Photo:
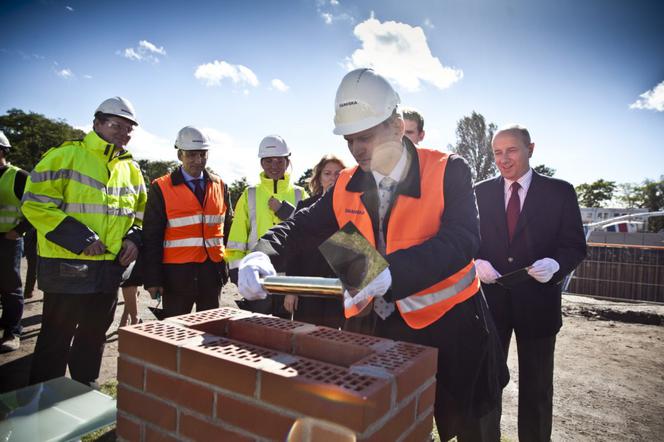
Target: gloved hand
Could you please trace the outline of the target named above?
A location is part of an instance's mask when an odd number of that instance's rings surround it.
[[[354,305],[360,305],[364,306],[370,298],[383,296],[391,286],[392,282],[391,272],[390,272],[389,267],[384,270],[365,287],[352,297],[347,290],[344,293],[344,307],[348,308]]]
[[[265,299],[268,294],[263,288],[259,282],[259,278],[267,276],[273,276],[277,274],[268,256],[262,252],[252,252],[243,258],[239,264],[238,281],[238,288],[240,293],[245,299],[250,300]]]
[[[475,267],[478,275],[482,283],[487,284],[492,284],[496,282],[496,279],[502,276],[492,265],[489,261],[484,260],[480,259],[475,259]]]
[[[545,283],[549,281],[552,277],[560,268],[558,262],[551,258],[547,257],[536,261],[532,264],[528,270],[528,274],[536,280],[541,283]]]

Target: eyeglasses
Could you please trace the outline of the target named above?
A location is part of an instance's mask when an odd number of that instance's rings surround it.
[[[190,158],[201,158],[206,159],[208,156],[208,151],[206,150],[182,150],[183,153],[185,157]]]
[[[106,126],[115,131],[119,131],[121,130],[126,133],[128,134],[134,131],[135,126],[131,124],[125,124],[112,120],[107,120],[105,124],[106,124]]]

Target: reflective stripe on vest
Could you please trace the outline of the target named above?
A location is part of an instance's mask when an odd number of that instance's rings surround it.
[[[444,208],[444,199],[443,184],[448,155],[438,151],[423,149],[417,149],[420,173],[420,196],[416,198],[398,194],[391,209],[387,225],[386,250],[387,254],[418,245],[435,236],[439,230]],[[423,290],[412,294],[396,302],[399,311],[405,322],[413,329],[421,329],[438,320],[455,305],[467,299],[479,290],[479,280],[475,273],[472,259],[463,269]],[[375,241],[372,221],[360,198],[363,193],[346,191],[346,187],[357,167],[341,172],[334,189],[333,204],[335,215],[340,227],[352,221],[370,243],[375,246]],[[345,311],[346,318],[357,315],[361,310],[355,306]],[[423,213],[422,208],[427,208]]]
[[[257,219],[257,198],[256,196],[257,188],[253,186],[248,188],[247,198],[248,210],[250,224],[250,228],[248,240],[248,243],[244,245],[244,249],[247,250],[253,249],[257,242],[258,238],[257,234],[258,230]]]
[[[195,262],[203,262],[209,258],[214,262],[220,262],[224,257],[223,232],[226,209],[223,184],[220,180],[215,182],[211,180],[206,183],[204,206],[202,206],[187,184],[172,185],[171,175],[166,175],[154,181],[159,185],[163,195],[167,221],[163,244],[164,250],[162,262],[168,264],[177,264]]]

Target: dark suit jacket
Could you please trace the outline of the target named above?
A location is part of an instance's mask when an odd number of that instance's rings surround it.
[[[578,204],[574,188],[567,182],[540,175],[533,171],[533,177],[520,215],[512,242],[508,241],[504,193],[504,179],[499,177],[480,182],[475,188],[480,217],[481,243],[477,258],[489,261],[497,271],[503,274],[531,265],[537,260],[548,257],[559,262],[560,269],[549,282],[542,284],[531,278],[508,289],[496,284],[483,284],[482,287],[498,328],[513,327],[517,334],[526,337],[542,337],[555,335],[562,325],[561,308],[562,280],[586,257],[586,243]]]

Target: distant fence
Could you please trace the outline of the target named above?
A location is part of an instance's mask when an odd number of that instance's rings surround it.
[[[664,247],[637,245],[596,243],[588,242],[588,256],[577,268],[566,292],[584,295],[608,298],[664,303]]]

